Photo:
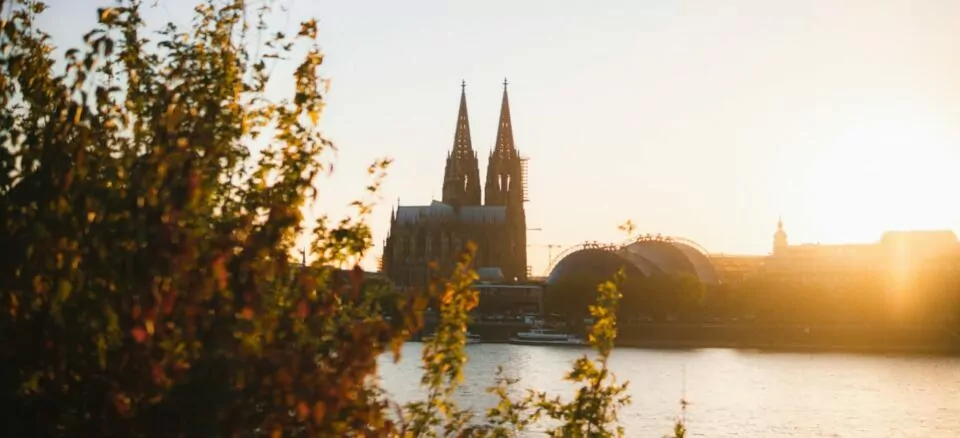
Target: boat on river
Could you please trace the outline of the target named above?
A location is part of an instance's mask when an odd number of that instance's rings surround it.
[[[540,327],[535,327],[527,331],[517,333],[516,336],[510,338],[509,343],[517,345],[540,345],[563,346],[581,346],[586,344],[583,339],[575,335],[552,329]]]

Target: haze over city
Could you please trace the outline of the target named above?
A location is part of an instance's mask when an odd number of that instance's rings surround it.
[[[631,218],[641,231],[690,238],[714,253],[767,253],[777,218],[782,216],[794,242],[873,242],[887,229],[960,229],[960,204],[945,202],[960,184],[960,173],[953,171],[960,156],[960,86],[960,56],[955,49],[960,3],[952,1],[825,1],[781,2],[746,0],[730,2],[621,1],[598,4],[569,1],[383,2],[279,1],[290,11],[276,14],[293,31],[300,16],[317,15],[326,59],[322,72],[332,80],[327,112],[322,116],[326,132],[340,148],[335,174],[322,184],[323,206],[334,215],[357,195],[367,163],[379,156],[396,158],[373,223],[378,247],[385,236],[392,204],[426,204],[440,196],[444,158],[452,143],[461,80],[466,80],[474,148],[484,157],[493,146],[503,77],[509,78],[516,147],[530,160],[528,226],[543,229],[529,233],[529,259],[535,273],[547,267],[547,244],[567,246],[590,240],[621,241],[616,225]],[[90,4],[104,2],[54,2],[41,21],[52,24],[55,41],[76,41],[96,18],[86,13]],[[192,0],[161,0],[146,16],[183,22],[192,8]],[[376,253],[365,262],[372,269]]]
[[[119,0],[0,0],[0,250],[0,436],[448,437],[721,437],[958,436],[960,377],[960,110],[960,2],[952,0],[728,0],[547,1]]]

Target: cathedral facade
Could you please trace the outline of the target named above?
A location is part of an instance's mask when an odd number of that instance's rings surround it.
[[[430,205],[398,206],[391,214],[390,232],[383,245],[382,272],[398,286],[423,287],[429,282],[432,262],[441,273],[447,273],[468,241],[478,245],[473,267],[487,280],[523,281],[527,278],[525,199],[525,166],[514,143],[508,97],[505,81],[495,147],[489,154],[486,179],[481,182],[478,157],[472,146],[464,85],[462,90],[453,145],[447,157],[443,178],[441,201],[432,201]]]

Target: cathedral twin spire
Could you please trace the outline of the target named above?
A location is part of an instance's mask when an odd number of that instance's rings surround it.
[[[451,205],[480,205],[480,198],[479,172],[477,156],[472,148],[465,92],[465,82],[463,82],[458,116],[453,147],[447,158],[443,185],[442,202]]]
[[[461,86],[462,90],[454,142],[452,151],[452,155],[459,159],[472,157],[475,157],[472,147],[470,131],[465,92],[465,80]]]
[[[507,82],[505,78],[496,144],[489,157],[485,190],[485,205],[507,205],[522,206],[523,201],[520,157],[514,145],[507,89]],[[480,205],[479,167],[476,153],[472,148],[470,135],[465,92],[465,81],[461,85],[461,97],[453,148],[447,158],[443,189],[443,202],[452,205]]]
[[[507,205],[522,206],[523,198],[522,194],[521,165],[519,154],[515,148],[513,136],[506,79],[505,79],[498,127],[496,144],[489,158],[485,191],[485,205]]]
[[[501,109],[497,134],[497,141],[493,153],[502,156],[506,156],[516,152],[514,147],[513,136],[507,89],[508,82],[504,79],[504,89],[502,97]]]

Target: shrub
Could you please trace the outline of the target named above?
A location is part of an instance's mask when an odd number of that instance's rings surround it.
[[[389,160],[379,160],[370,166],[369,200],[356,201],[357,214],[333,224],[325,218],[307,228],[300,210],[318,197],[315,178],[330,167],[323,155],[334,147],[316,127],[324,106],[324,84],[316,72],[324,59],[316,43],[317,21],[303,21],[296,35],[267,34],[268,2],[253,10],[241,0],[209,1],[196,7],[192,28],[164,27],[152,43],[144,37],[139,2],[131,0],[98,11],[99,25],[84,36],[84,48],[65,51],[65,69],[58,74],[48,35],[33,26],[45,4],[34,0],[0,0],[4,18],[0,43],[0,167],[0,246],[4,251],[0,274],[0,393],[4,436],[431,436],[513,436],[543,416],[559,420],[558,436],[618,436],[617,410],[628,402],[624,384],[616,384],[606,365],[616,331],[614,314],[619,296],[615,281],[603,284],[592,312],[598,321],[590,338],[600,358],[580,358],[567,378],[582,385],[567,404],[536,391],[515,402],[506,395],[507,380],[494,388],[502,403],[479,422],[449,399],[461,376],[466,315],[478,300],[470,267],[473,247],[466,247],[451,279],[435,279],[431,289],[401,296],[384,285],[368,284],[356,263],[372,245],[367,219]],[[423,348],[425,400],[400,407],[386,398],[374,379],[378,356],[392,350],[398,359],[401,343],[422,326],[422,312],[430,302],[438,303],[442,319],[436,337]],[[298,57],[292,96],[274,102],[265,96],[273,60]],[[312,232],[310,267],[292,261],[295,236]],[[349,267],[348,276],[333,275],[330,267]],[[264,146],[257,154],[250,151],[254,141]]]

